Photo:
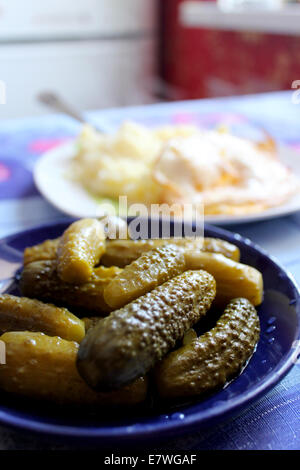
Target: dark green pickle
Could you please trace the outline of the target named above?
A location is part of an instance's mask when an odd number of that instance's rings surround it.
[[[198,396],[224,386],[228,380],[237,375],[253,353],[259,339],[260,329],[259,319],[255,308],[247,299],[237,298],[230,302],[214,328],[204,334],[188,344],[168,354],[161,362],[156,365],[154,374],[156,387],[159,395],[164,398],[181,398]]]
[[[59,278],[56,268],[56,262],[52,260],[31,263],[25,266],[20,279],[20,289],[23,295],[27,297],[34,298],[83,311],[84,315],[91,314],[97,316],[103,316],[112,310],[106,303],[103,296],[104,288],[116,275],[120,273],[121,269],[116,267],[106,268],[102,266],[94,269],[91,278],[87,283],[76,285],[64,282]]]
[[[117,389],[146,374],[184,335],[208,310],[215,296],[216,287],[214,278],[205,271],[188,271],[168,281],[122,308],[112,313],[94,328],[90,329],[81,344],[77,358],[77,366],[81,375],[91,387],[101,391],[107,391]]]

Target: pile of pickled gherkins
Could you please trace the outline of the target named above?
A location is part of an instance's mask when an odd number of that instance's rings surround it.
[[[255,307],[263,301],[263,283],[261,273],[253,267],[239,263],[240,253],[236,245],[214,238],[132,240],[128,239],[107,240],[101,222],[96,219],[82,219],[71,224],[60,237],[25,249],[24,266],[18,283],[22,297],[5,294],[0,295],[0,339],[6,345],[6,364],[0,366],[0,389],[6,392],[63,404],[102,406],[115,405],[135,405],[148,402],[153,393],[158,400],[200,397],[223,386],[240,372],[255,350],[260,331],[259,319]],[[211,316],[213,311],[217,319],[207,331],[197,333],[200,322]]]

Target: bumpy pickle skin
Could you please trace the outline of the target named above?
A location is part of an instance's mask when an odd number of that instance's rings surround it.
[[[104,290],[104,298],[107,304],[114,309],[120,308],[139,297],[150,291],[154,288],[181,273],[185,270],[185,260],[184,255],[180,249],[173,245],[166,245],[155,249],[143,254],[129,265],[106,286]]]
[[[29,247],[24,250],[24,254],[23,261],[24,266],[33,262],[38,261],[48,260],[52,260],[56,259],[56,253],[60,238],[50,240],[46,240],[42,243]]]
[[[82,284],[89,281],[92,275],[94,266],[98,263],[102,255],[105,251],[105,234],[103,225],[96,219],[82,219],[70,225],[63,234],[59,242],[57,249],[57,269],[59,277],[62,281],[77,284]]]
[[[25,266],[21,275],[20,282],[20,289],[23,295],[30,298],[34,298],[48,302],[52,302],[56,304],[83,311],[84,315],[91,314],[97,316],[103,316],[112,310],[106,303],[103,296],[103,292],[105,287],[115,276],[121,272],[121,268],[113,267],[107,268],[102,266],[94,269],[90,281],[84,284],[75,285],[61,281],[56,270],[56,262],[50,260],[31,263]]]
[[[225,385],[227,381],[239,373],[254,351],[259,338],[260,328],[258,315],[253,305],[246,299],[238,298],[230,302],[214,328],[188,344],[170,353],[157,364],[154,370],[155,383],[159,396],[167,399],[199,396],[212,391]]]
[[[193,240],[185,239],[172,239],[168,240],[162,239],[132,240],[112,240],[107,242],[105,252],[101,258],[101,264],[108,267],[113,266],[117,266],[123,268],[138,258],[144,253],[160,246],[170,243],[181,246],[193,244],[192,249],[213,253],[219,253],[235,261],[239,262],[240,258],[240,251],[238,247],[226,241],[220,239],[207,237],[203,238],[198,237]],[[37,261],[56,259],[56,252],[60,238],[53,240],[47,240],[41,244],[26,248],[24,254],[24,265]]]
[[[231,299],[239,297],[245,297],[255,306],[261,304],[263,297],[263,278],[261,273],[253,267],[236,262],[220,254],[189,251],[185,251],[186,269],[203,269],[210,273],[215,278],[217,285],[217,291],[215,304],[219,306],[224,307]]]
[[[44,303],[40,301],[23,297],[17,297],[8,294],[0,295],[0,333],[11,331],[23,331],[42,332],[50,336],[58,336],[64,339],[80,343],[85,335],[85,327],[84,322],[79,319],[65,308],[59,308],[53,305]]]
[[[80,346],[77,359],[77,366],[81,375],[91,387],[103,391],[117,389],[146,374],[175,344],[208,310],[215,296],[215,279],[205,271],[188,271],[170,280],[132,302],[121,309],[113,312],[94,328],[90,329]]]
[[[185,248],[189,248],[196,251],[202,250],[206,252],[219,253],[235,261],[240,261],[240,251],[238,247],[230,243],[220,239],[205,237],[206,238],[197,237],[194,239],[179,239],[173,238],[168,240],[162,239],[134,240],[114,240],[107,243],[106,250],[101,259],[101,264],[108,266],[118,266],[123,268],[137,259],[144,253],[159,247],[170,243]]]
[[[50,337],[42,333],[24,332],[9,332],[1,336],[0,340],[4,342],[6,347],[6,364],[0,366],[0,389],[7,392],[65,405],[99,406],[120,405],[134,405],[144,401],[147,393],[147,379],[142,378],[119,391],[104,394],[95,392],[89,388],[79,375],[76,368],[76,357],[78,349],[78,343],[64,340],[58,337]]]

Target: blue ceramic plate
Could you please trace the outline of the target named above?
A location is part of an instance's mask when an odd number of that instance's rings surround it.
[[[35,432],[90,440],[100,439],[102,443],[121,443],[121,441],[169,437],[215,423],[245,407],[265,393],[281,380],[293,365],[296,359],[295,341],[299,339],[300,309],[299,290],[293,279],[277,262],[249,240],[215,227],[206,226],[206,236],[219,237],[238,245],[242,254],[242,262],[254,266],[263,273],[265,286],[264,301],[259,310],[261,325],[261,337],[256,351],[244,371],[224,389],[192,404],[183,405],[176,409],[151,412],[141,410],[128,416],[112,412],[106,416],[100,415],[85,415],[78,412],[69,413],[62,409],[2,394],[0,402],[0,423]],[[17,293],[17,285],[10,279],[22,264],[22,253],[25,247],[59,236],[69,223],[65,222],[36,228],[9,237],[0,241],[0,291],[4,292]]]

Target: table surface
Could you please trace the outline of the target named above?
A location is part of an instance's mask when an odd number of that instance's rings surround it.
[[[100,125],[107,131],[114,129],[126,118],[153,126],[168,123],[189,123],[212,127],[221,122],[237,132],[249,135],[258,135],[259,129],[265,129],[281,143],[287,144],[300,152],[300,105],[293,104],[291,91],[238,97],[151,105],[153,106],[114,109],[87,113],[87,118]],[[79,130],[79,125],[68,117],[53,115],[44,117],[5,121],[0,123],[0,237],[40,224],[64,220],[65,216],[49,205],[39,194],[33,183],[32,170],[35,163],[43,152],[75,136]],[[297,363],[283,380],[264,397],[237,416],[209,429],[162,444],[164,449],[177,450],[230,449],[300,449],[300,367]],[[242,225],[231,226],[230,229],[250,238],[276,257],[295,277],[300,283],[300,212],[277,219]],[[43,449],[69,448],[63,439],[51,441],[0,427],[0,449]]]

